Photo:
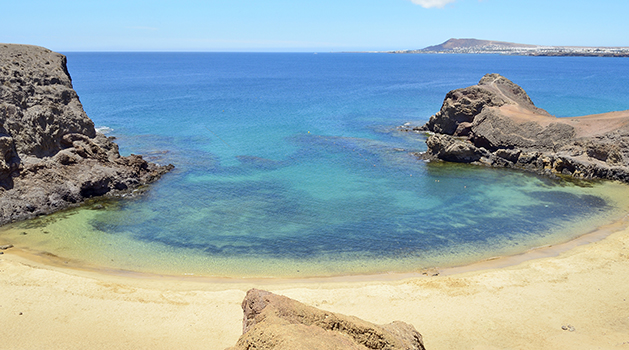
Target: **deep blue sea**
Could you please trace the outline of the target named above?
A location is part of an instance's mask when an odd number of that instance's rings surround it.
[[[69,71],[87,114],[101,131],[116,138],[122,154],[141,154],[153,162],[174,164],[177,168],[136,199],[100,203],[4,228],[3,238],[38,254],[58,257],[71,265],[162,274],[231,277],[300,277],[420,271],[425,268],[466,264],[498,255],[517,254],[534,247],[565,242],[627,214],[628,187],[608,182],[574,184],[510,170],[420,161],[409,153],[426,150],[424,136],[399,133],[395,127],[407,122],[422,123],[439,110],[446,92],[477,83],[485,73],[500,73],[524,88],[537,106],[559,117],[584,115],[629,109],[629,60],[621,58],[538,57],[486,55],[411,55],[338,53],[67,53]]]

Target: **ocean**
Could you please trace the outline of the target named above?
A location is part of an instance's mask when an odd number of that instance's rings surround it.
[[[427,268],[458,266],[497,256],[518,254],[535,247],[563,243],[625,216],[629,208],[629,187],[618,183],[554,180],[515,170],[421,161],[410,153],[425,151],[425,136],[398,132],[397,127],[407,122],[421,124],[438,111],[447,91],[476,84],[485,73],[500,73],[525,89],[537,106],[560,118],[629,109],[629,60],[621,58],[563,57],[531,57],[488,55],[409,55],[349,53],[92,53],[66,52],[72,82],[89,117],[101,132],[116,137],[122,154],[143,154],[149,161],[174,164],[177,168],[150,187],[146,193],[134,199],[100,200],[82,207],[1,228],[0,237],[35,254],[54,258],[69,266],[117,272],[127,271],[165,275],[240,278],[287,278],[416,272]]]

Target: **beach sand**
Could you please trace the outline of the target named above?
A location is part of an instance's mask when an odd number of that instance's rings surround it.
[[[453,269],[434,277],[393,275],[309,280],[267,280],[253,281],[207,280],[191,278],[167,278],[100,273],[63,268],[28,259],[15,247],[0,256],[0,349],[222,349],[235,344],[242,331],[242,311],[239,305],[250,287],[265,289],[329,311],[356,316],[375,323],[387,323],[397,319],[412,324],[423,335],[427,349],[629,349],[629,229],[625,220],[606,230],[616,231],[601,240],[591,235],[558,248],[552,247],[508,259],[498,259],[459,269]]]

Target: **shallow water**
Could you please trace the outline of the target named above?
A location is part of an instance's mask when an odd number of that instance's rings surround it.
[[[629,189],[626,185],[604,182],[583,187],[557,182],[507,170],[500,171],[445,164],[422,164],[414,167],[413,176],[408,174],[365,180],[356,174],[338,173],[322,167],[292,185],[301,187],[299,191],[290,190],[282,177],[291,175],[291,169],[267,179],[260,175],[240,176],[233,180],[226,178],[197,177],[191,180],[191,187],[204,187],[203,195],[191,198],[184,193],[169,196],[167,187],[158,185],[144,198],[122,201],[99,201],[93,205],[5,227],[1,237],[19,247],[27,247],[34,252],[47,252],[58,256],[69,265],[175,275],[199,275],[221,277],[302,277],[395,272],[415,272],[434,266],[442,267],[466,264],[495,256],[517,254],[534,247],[562,242],[589,232],[624,215],[629,210]],[[153,197],[162,195],[170,197],[164,202]],[[327,178],[330,186],[322,185],[320,177]],[[340,183],[333,180],[341,176],[345,179]]]
[[[583,60],[488,56],[358,55],[254,54],[82,54],[69,54],[69,68],[87,113],[103,131],[118,138],[122,153],[139,153],[156,162],[176,164],[176,168],[138,199],[98,202],[90,206],[4,227],[0,239],[32,251],[52,254],[71,265],[177,275],[189,274],[226,277],[296,277],[419,271],[428,267],[461,265],[499,255],[517,254],[533,247],[564,242],[623,216],[628,210],[629,187],[607,182],[571,184],[510,170],[418,161],[410,152],[426,150],[423,137],[397,133],[395,127],[409,120],[426,120],[431,113],[437,111],[447,90],[476,83],[485,72],[496,70],[524,86],[538,106],[558,115],[577,115],[629,108],[613,96],[629,93],[626,61],[587,58]],[[590,82],[608,79],[596,93],[583,89],[582,75]],[[549,107],[538,102],[554,101]],[[617,84],[613,92],[606,86]]]

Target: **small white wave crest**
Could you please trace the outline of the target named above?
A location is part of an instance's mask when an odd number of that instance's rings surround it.
[[[99,127],[95,127],[95,130],[100,133],[106,134],[111,133],[114,129],[111,128],[106,126],[97,126]]]

